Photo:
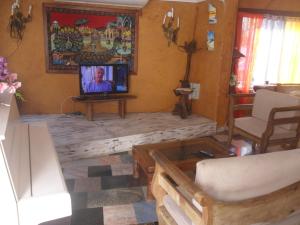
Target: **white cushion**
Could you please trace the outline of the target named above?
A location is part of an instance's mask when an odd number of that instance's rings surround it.
[[[261,138],[266,129],[267,125],[267,122],[257,118],[253,117],[243,117],[235,119],[235,127],[239,128],[247,132],[248,133],[260,138]],[[276,126],[274,132],[274,133],[271,137],[271,139],[288,138],[297,136],[296,135],[296,131],[292,130],[288,130],[278,126]]]
[[[71,199],[67,189],[54,146],[46,124],[44,123],[35,123],[29,125],[31,166],[31,180],[32,194],[30,197],[22,198],[18,201],[18,205],[20,220],[20,225],[35,225],[42,222],[54,220],[59,218],[66,217],[71,215]]]
[[[196,175],[195,182],[206,192],[215,199],[225,201],[239,201],[264,195],[275,191],[297,182],[300,181],[300,162],[300,149],[269,153],[249,156],[206,160],[197,163]]]
[[[284,93],[271,91],[263,89],[259,89],[256,93],[254,100],[254,104],[252,114],[252,116],[265,121],[268,121],[269,114],[272,109],[278,107],[286,107],[300,105],[300,98]],[[289,117],[293,116],[300,115],[300,112],[296,112],[295,111],[291,112],[279,113],[277,117],[275,118],[280,118]],[[286,129],[295,129],[295,124],[289,124],[287,125],[281,125]]]

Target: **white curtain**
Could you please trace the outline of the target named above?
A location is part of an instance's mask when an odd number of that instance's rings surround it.
[[[253,69],[248,75],[252,77],[252,85],[260,85],[265,83],[266,81],[270,83],[300,83],[300,18],[295,18],[285,17],[265,15],[262,23],[262,27],[257,31],[255,43],[258,43],[253,48]]]

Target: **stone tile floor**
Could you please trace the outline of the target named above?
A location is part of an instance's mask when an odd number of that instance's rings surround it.
[[[157,217],[155,211],[155,201],[146,201],[146,181],[142,178],[138,180],[134,179],[132,175],[133,172],[132,165],[133,160],[130,152],[125,152],[96,158],[84,159],[62,163],[62,167],[67,186],[70,192],[72,201],[72,207],[73,213],[71,219],[71,225],[152,225],[157,224]],[[244,140],[239,137],[235,137],[232,143],[232,150],[239,152],[251,150],[251,143]],[[226,132],[213,136],[216,140],[225,145],[227,140]],[[62,220],[61,222],[50,222],[46,225],[65,225],[68,223]]]
[[[89,159],[85,159],[63,163],[62,167],[67,186],[71,196],[73,214],[71,218],[71,225],[128,225],[147,224],[151,225],[156,224],[157,219],[155,211],[155,201],[146,201],[146,180],[142,179],[134,179],[132,175],[133,171],[132,166],[132,156],[127,152],[125,153],[117,154],[101,157]]]

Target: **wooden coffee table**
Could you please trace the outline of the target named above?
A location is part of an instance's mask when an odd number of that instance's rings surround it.
[[[149,154],[149,150],[158,150],[162,152],[168,159],[175,162],[178,167],[184,171],[196,171],[196,162],[209,158],[198,153],[201,151],[207,151],[214,154],[214,158],[219,158],[230,157],[228,150],[215,140],[211,137],[202,137],[204,138],[188,139],[190,140],[168,142],[155,144],[139,145],[133,146],[133,154],[134,162],[133,175],[136,179],[140,177],[140,170],[146,175],[147,181],[147,199],[153,199],[153,196],[151,192],[151,184],[153,176],[155,169],[155,163]]]

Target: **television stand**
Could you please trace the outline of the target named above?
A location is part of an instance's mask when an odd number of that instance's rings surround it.
[[[118,102],[118,110],[119,116],[123,119],[125,118],[126,112],[126,101],[129,99],[134,99],[137,97],[133,95],[105,95],[103,96],[88,96],[80,97],[82,96],[74,97],[71,99],[74,100],[72,101],[86,104],[86,116],[87,120],[91,121],[94,120],[94,104],[101,103],[110,102],[114,101]]]

